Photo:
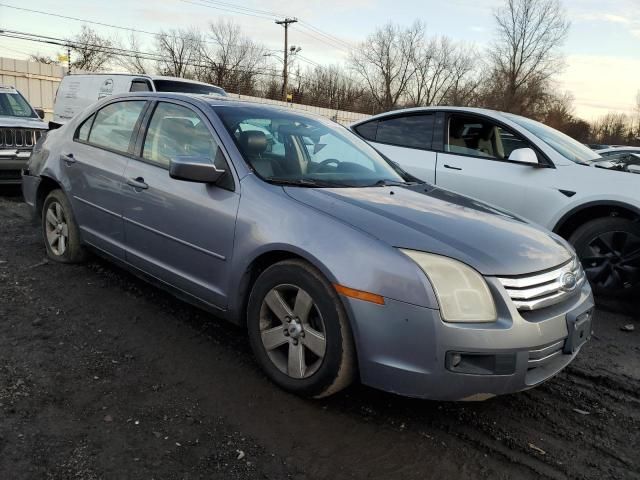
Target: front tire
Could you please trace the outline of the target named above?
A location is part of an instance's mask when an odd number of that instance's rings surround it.
[[[348,386],[356,375],[355,352],[350,327],[343,307],[333,287],[318,270],[307,263],[299,260],[286,260],[269,267],[257,279],[250,294],[247,311],[247,318],[249,339],[256,359],[268,377],[281,388],[299,395],[319,398],[328,396]]]
[[[50,192],[47,196],[44,202],[41,216],[43,235],[48,257],[56,262],[65,263],[78,263],[85,259],[85,252],[81,244],[79,230],[72,211],[71,206],[65,194],[59,188]]]
[[[571,236],[569,241],[574,247],[595,293],[606,296],[627,297],[640,293],[640,224],[627,219],[610,217],[596,219],[586,223],[577,229]]]

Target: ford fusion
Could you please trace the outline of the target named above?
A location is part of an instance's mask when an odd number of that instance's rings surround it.
[[[91,249],[182,298],[245,327],[256,360],[270,379],[285,390],[310,397],[330,396],[357,378],[366,385],[408,396],[445,400],[478,399],[528,389],[555,375],[573,360],[591,332],[593,301],[590,287],[571,247],[562,238],[476,201],[418,181],[390,163],[350,131],[330,121],[278,108],[182,94],[145,93],[113,96],[93,106],[39,142],[22,177],[25,200],[40,217],[48,257],[63,263],[80,262]]]

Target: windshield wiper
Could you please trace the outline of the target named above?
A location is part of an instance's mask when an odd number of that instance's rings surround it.
[[[355,187],[355,185],[351,185],[339,182],[335,182],[303,178],[296,179],[276,177],[267,177],[266,180],[271,183],[280,185],[293,186],[312,188],[320,188],[343,187]]]
[[[383,179],[376,182],[372,185],[370,186],[408,186],[420,184],[424,183],[426,182],[418,181],[399,181],[384,179]]]

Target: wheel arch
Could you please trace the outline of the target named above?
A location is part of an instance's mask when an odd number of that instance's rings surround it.
[[[237,282],[237,287],[233,290],[237,292],[229,306],[228,315],[228,319],[241,326],[246,326],[246,313],[249,296],[255,282],[261,273],[272,265],[285,260],[298,259],[306,262],[317,269],[333,284],[335,280],[327,268],[316,258],[306,252],[292,246],[274,245],[260,250],[242,269],[242,274]]]
[[[35,213],[38,218],[41,216],[43,204],[48,194],[52,191],[56,189],[64,190],[60,183],[51,177],[47,176],[42,176],[36,193],[35,206]]]
[[[578,206],[563,215],[553,228],[553,232],[567,239],[582,225],[591,220],[599,218],[610,217],[626,218],[633,221],[640,221],[640,208],[628,204],[623,202],[613,201],[593,201]]]

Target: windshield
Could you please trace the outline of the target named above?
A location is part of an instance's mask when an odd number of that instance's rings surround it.
[[[18,92],[4,93],[0,92],[0,115],[5,116],[37,118],[37,116],[28,103]]]
[[[245,160],[261,178],[274,183],[291,184],[301,186],[371,186],[389,183],[404,183],[403,179],[390,164],[386,161],[370,146],[346,129],[329,121],[312,118],[276,109],[257,107],[218,106],[214,108],[229,132],[234,138]]]
[[[561,132],[536,121],[519,116],[505,113],[504,115],[542,140],[561,155],[570,160],[577,163],[584,163],[600,159],[600,155],[581,143],[566,135]]]
[[[171,80],[163,80],[157,79],[153,81],[157,92],[187,93],[198,94],[215,94],[223,96],[228,96],[222,88],[211,85]]]

